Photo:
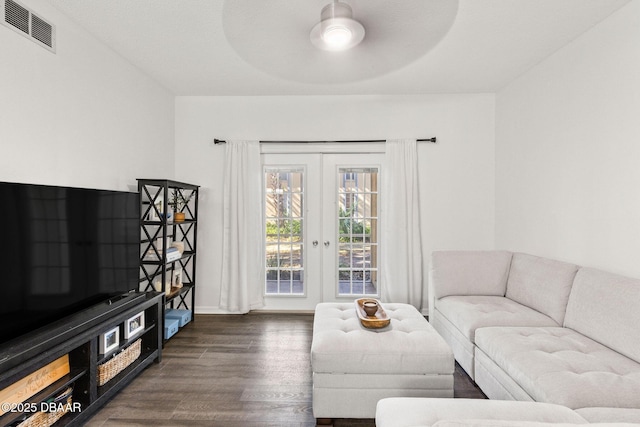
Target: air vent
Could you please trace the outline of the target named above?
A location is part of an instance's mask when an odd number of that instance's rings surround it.
[[[9,0],[5,0],[5,21],[6,23],[27,34],[29,34],[29,16],[30,14],[28,10],[13,1]]]
[[[2,9],[2,24],[35,42],[48,50],[55,53],[55,27],[51,24],[35,14],[30,10],[17,2],[13,0],[4,0],[4,6]]]
[[[53,47],[52,42],[53,29],[52,25],[37,16],[32,14],[31,25],[31,29],[32,37],[50,47]]]

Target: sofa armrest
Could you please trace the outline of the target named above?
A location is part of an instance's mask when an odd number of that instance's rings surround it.
[[[481,295],[504,296],[506,292],[506,285],[512,256],[512,252],[502,251],[434,251],[431,256],[429,275],[428,293],[429,301],[429,313],[432,314],[435,307],[435,300],[449,295]]]

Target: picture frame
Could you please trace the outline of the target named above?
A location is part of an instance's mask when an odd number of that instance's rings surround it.
[[[142,332],[145,326],[144,310],[128,319],[127,320],[124,325],[124,339],[130,339],[136,336]]]
[[[160,260],[163,256],[165,248],[172,247],[172,241],[170,237],[168,237],[164,241],[162,237],[157,237],[154,241],[153,245],[149,243],[147,247],[144,255],[144,259],[154,261]],[[155,251],[153,250],[155,246]]]
[[[117,326],[101,334],[99,338],[99,354],[106,354],[118,348],[120,343],[119,344],[119,340],[120,326]]]
[[[181,288],[183,287],[182,278],[182,272],[183,274],[182,268],[175,268],[172,273],[172,276],[171,287]]]
[[[167,248],[171,247],[172,243],[172,239],[170,237],[166,237],[166,241],[165,239],[164,241],[162,237],[158,237],[156,240],[156,249],[161,253],[163,253],[166,249]]]
[[[164,196],[158,192],[154,197],[149,194],[141,195],[143,198],[143,203],[148,206],[145,211],[146,213],[144,219],[147,221],[160,221],[163,212],[164,202]]]
[[[154,221],[158,221],[163,214],[164,200],[164,199],[163,195],[158,195],[153,201],[153,207],[151,207],[149,214],[149,220]]]

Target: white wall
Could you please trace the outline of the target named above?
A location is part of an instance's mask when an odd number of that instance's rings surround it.
[[[198,245],[198,291],[196,297],[196,309],[200,312],[215,312],[219,304],[222,212],[221,208],[224,146],[213,146],[213,138],[232,139],[293,140],[380,139],[406,137],[438,137],[438,144],[419,144],[422,210],[425,227],[422,233],[426,266],[431,251],[437,249],[493,249],[494,240],[494,95],[432,95],[395,97],[369,96],[283,97],[177,97],[176,102],[176,175],[181,180],[202,185]]]
[[[174,177],[174,98],[172,94],[92,37],[46,2],[34,0],[20,1],[57,27],[57,53],[54,54],[0,24],[0,181],[23,182],[123,190],[136,183],[135,179],[141,177]]]
[[[496,102],[496,247],[532,253],[633,276],[640,277],[640,154],[640,2],[634,0],[497,94]]]

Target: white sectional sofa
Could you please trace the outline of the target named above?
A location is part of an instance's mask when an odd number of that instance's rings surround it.
[[[525,254],[500,251],[448,251],[433,253],[430,271],[430,322],[452,347],[456,359],[490,399],[545,402],[562,405],[572,409],[590,422],[606,422],[616,420],[640,422],[640,281],[593,269]]]
[[[622,414],[608,422],[590,422],[575,411],[560,405],[536,402],[505,401],[469,399],[415,398],[386,398],[378,401],[376,413],[376,427],[569,427],[577,425],[586,425],[596,427],[640,427],[640,424],[627,422],[630,416]]]

